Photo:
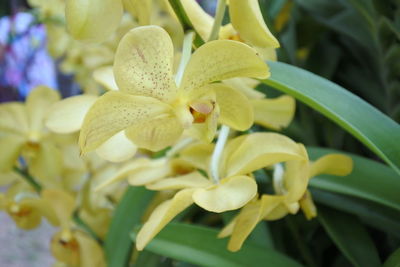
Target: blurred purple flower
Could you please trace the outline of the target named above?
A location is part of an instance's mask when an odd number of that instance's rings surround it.
[[[46,50],[46,34],[44,26],[40,24],[36,24],[34,16],[28,13],[18,13],[13,16],[4,17],[0,19],[0,101],[9,100],[16,100],[14,95],[18,95],[23,98],[35,87],[39,85],[45,85],[53,88],[57,88],[55,64],[52,59],[48,54]]]

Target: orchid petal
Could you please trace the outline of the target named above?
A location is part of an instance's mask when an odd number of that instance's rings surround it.
[[[236,219],[232,234],[228,244],[228,250],[234,252],[239,250],[246,239],[254,229],[258,223],[278,205],[282,201],[282,197],[277,196],[273,196],[263,195],[261,200],[249,204],[244,207],[240,212]]]
[[[315,161],[310,164],[309,175],[310,178],[314,177],[320,174],[327,174],[341,176],[345,176],[351,173],[353,166],[353,162],[351,158],[345,155],[339,154],[330,154],[322,157]]]
[[[49,107],[52,104],[56,102],[61,98],[58,92],[54,90],[44,86],[40,86],[32,90],[28,96],[26,102],[26,107],[28,116],[29,124],[30,131],[37,133],[42,131],[44,125],[44,121],[45,117],[48,113]]]
[[[197,33],[200,35],[203,40],[208,40],[214,22],[214,18],[204,11],[200,5],[194,0],[181,0],[181,3],[189,19]]]
[[[19,102],[11,102],[7,103],[2,103],[0,106],[0,130],[15,133],[27,133],[29,129],[27,113],[25,105]]]
[[[146,187],[151,190],[155,190],[159,191],[166,190],[175,190],[187,188],[198,188],[211,186],[212,182],[196,171],[188,174],[176,177],[166,178],[160,180],[153,183],[147,185]]]
[[[97,241],[91,238],[85,234],[78,232],[76,232],[75,237],[79,245],[79,255],[80,259],[79,262],[79,266],[84,267],[104,267],[106,266],[103,252],[102,248],[97,242]]]
[[[257,185],[253,179],[247,176],[232,176],[234,177],[225,178],[221,180],[219,184],[208,186],[210,187],[196,189],[193,195],[193,199],[196,204],[205,209],[209,211],[214,212],[220,213],[225,211],[238,209],[244,206],[248,202],[256,195],[257,191]]]
[[[5,136],[1,136],[0,139],[1,154],[0,161],[0,171],[2,172],[6,172],[11,170],[16,163],[19,156],[24,145],[26,141],[26,139],[20,136],[16,135],[9,135]]]
[[[249,129],[252,125],[254,121],[253,107],[251,106],[250,102],[246,96],[240,92],[230,87],[220,83],[221,84],[212,84],[208,86],[215,91],[217,98],[217,103],[220,109],[219,122],[232,128],[236,130],[243,131]]]
[[[246,174],[254,171],[274,164],[279,162],[291,160],[304,160],[306,159],[302,149],[298,144],[286,136],[274,133],[254,133],[249,135],[244,135],[234,139],[230,142],[228,144],[225,150],[226,157],[226,164],[224,168],[226,176]]]
[[[38,151],[33,157],[29,159],[28,169],[31,174],[39,180],[44,183],[49,183],[53,185],[58,180],[62,170],[62,156],[61,151],[57,148],[53,142],[45,141],[44,142],[40,142]]]
[[[100,84],[107,90],[114,91],[118,91],[119,89],[115,81],[113,70],[113,66],[104,66],[106,67],[101,67],[95,70],[94,69],[93,76],[94,80]]]
[[[185,189],[180,191],[171,199],[164,202],[155,208],[147,222],[143,226],[140,230],[137,236],[136,241],[136,248],[140,251],[153,239],[155,235],[161,231],[164,226],[168,223],[178,214],[188,207],[193,203],[192,196],[195,189]]]
[[[262,47],[270,47],[277,48],[279,47],[279,43],[269,30],[263,19],[259,4],[257,0],[230,0],[229,5],[229,11],[231,22],[233,26],[238,32],[241,38],[255,46]]]
[[[69,221],[70,221],[75,208],[75,200],[73,196],[66,192],[61,190],[49,189],[44,189],[41,193],[42,198],[48,202],[51,206],[55,213],[60,223],[62,228],[69,228]]]
[[[250,101],[254,109],[255,122],[267,128],[278,130],[288,126],[292,120],[294,116],[295,110],[295,101],[293,97],[287,96],[282,96],[275,99],[254,99]]]
[[[309,165],[308,156],[306,151],[303,145],[299,144],[300,152],[303,158],[304,159],[298,160],[292,160],[286,162],[286,167],[283,180],[285,189],[287,191],[285,201],[285,203],[290,204],[293,202],[297,202],[303,195],[307,189],[308,181]]]
[[[144,122],[148,119],[166,112],[170,109],[167,105],[153,98],[141,96],[135,96],[125,93],[110,91],[102,96],[92,105],[85,118],[81,129],[79,142],[82,152],[85,153],[95,149],[115,134],[133,125],[138,125]]]
[[[134,126],[132,126],[126,129],[126,133],[127,137],[133,141],[138,147],[145,148],[152,151],[158,151],[163,149],[176,143],[183,133],[183,129],[181,124],[179,120],[174,116],[161,116],[163,117],[148,120]]]
[[[264,98],[265,96],[266,95],[254,89],[260,82],[258,80],[250,78],[231,78],[233,79],[228,79],[223,81],[223,83],[234,88],[238,90],[249,98],[251,99],[258,98]]]
[[[119,162],[127,160],[135,155],[137,151],[137,146],[130,140],[126,137],[124,131],[121,131],[116,134],[106,141],[96,149],[96,153],[102,158],[109,161],[114,162]]]
[[[130,31],[124,36],[120,42],[116,52],[114,64],[114,70],[115,80],[120,90],[132,94],[153,97],[165,102],[172,100],[175,96],[177,89],[172,75],[173,67],[173,47],[171,39],[167,32],[159,26],[144,26],[135,28]]]
[[[48,112],[49,116],[48,114],[46,121],[46,127],[52,131],[58,133],[71,133],[79,130],[81,127],[85,116],[98,97],[93,95],[79,95],[77,96],[73,96],[60,101],[53,104]]]
[[[200,88],[207,84],[212,82],[231,78],[240,77],[267,78],[269,75],[269,71],[268,67],[264,62],[257,54],[255,50],[243,43],[235,41],[225,40],[218,40],[214,41],[208,42],[195,51],[189,61],[185,70],[181,87],[184,92],[188,92],[194,89]]]
[[[103,0],[99,1],[95,0],[68,0],[66,3],[66,7],[65,12],[67,24],[67,28],[69,32],[75,39],[93,42],[100,42],[105,40],[113,34],[119,25],[123,14],[122,0]]]

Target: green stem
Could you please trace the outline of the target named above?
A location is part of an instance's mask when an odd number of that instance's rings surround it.
[[[196,32],[196,34],[195,38],[193,42],[195,47],[200,47],[203,43],[204,45],[204,41],[196,31],[193,26],[184,9],[182,5],[181,0],[168,0],[177,17],[183,28],[184,32],[189,31],[187,30],[192,30]]]
[[[14,165],[13,170],[22,176],[38,193],[40,193],[42,189],[42,186],[26,171],[19,168],[15,166]]]
[[[288,227],[292,235],[296,245],[299,250],[299,251],[307,266],[312,267],[316,267],[317,265],[314,260],[312,254],[309,249],[307,245],[300,235],[296,224],[295,223],[291,218],[287,217],[286,216],[285,220]]]
[[[101,245],[103,244],[103,242],[100,238],[94,231],[91,227],[87,225],[87,223],[83,221],[79,215],[79,211],[78,209],[74,211],[73,216],[73,221],[78,225],[94,239]]]
[[[225,12],[226,6],[226,0],[218,0],[218,4],[217,6],[216,13],[213,26],[208,41],[210,41],[218,39],[220,29]]]

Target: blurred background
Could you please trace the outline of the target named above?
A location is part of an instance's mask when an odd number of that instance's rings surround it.
[[[278,60],[309,70],[338,84],[362,98],[399,123],[400,120],[400,0],[259,0],[265,19],[271,30],[280,41],[281,47],[278,51]],[[11,101],[22,101],[31,89],[38,85],[43,84],[61,91],[63,97],[79,93],[81,89],[74,81],[74,73],[60,72],[60,62],[63,58],[52,58],[47,51],[47,34],[42,20],[37,11],[22,0],[2,0],[0,6],[0,102]],[[49,266],[52,261],[48,247],[48,241],[52,234],[52,228],[45,224],[36,231],[27,233],[16,228],[10,219],[4,214],[0,212],[0,243],[3,244],[0,253],[0,266]],[[351,152],[379,160],[360,143],[329,120],[301,103],[297,104],[296,118],[289,128],[284,131],[290,137],[309,146],[325,146]],[[215,12],[216,0],[203,0],[198,2],[211,14]],[[263,85],[258,88],[272,98],[281,94]],[[380,248],[380,253],[385,254],[385,248]],[[376,234],[376,238],[386,238]]]

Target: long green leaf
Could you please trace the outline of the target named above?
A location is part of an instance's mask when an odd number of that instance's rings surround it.
[[[109,230],[106,237],[104,246],[108,267],[125,267],[130,259],[132,248],[132,241],[129,236],[130,231],[131,232],[135,225],[139,224],[143,213],[146,208],[148,203],[154,194],[154,192],[146,190],[144,187],[129,187],[117,207],[113,215]]]
[[[284,63],[276,62],[268,62],[272,74],[270,78],[262,81],[266,84],[295,97],[332,120],[358,139],[373,151],[396,170],[400,175],[400,146],[398,142],[400,138],[400,126],[395,122],[375,108],[355,95],[336,84],[302,69]]]
[[[227,243],[227,239],[217,239],[217,235],[218,231],[214,229],[206,227],[181,223],[170,223],[151,241],[145,249],[154,253],[160,254],[175,259],[202,266],[234,267],[237,266],[259,266],[265,264],[269,266],[282,266],[286,267],[295,266],[302,266],[285,255],[271,249],[263,248],[248,243],[244,245],[239,252],[230,252],[226,249]],[[135,239],[138,231],[134,231],[131,238]]]
[[[400,237],[400,222],[398,219],[398,211],[376,203],[369,201],[339,194],[311,188],[313,198],[316,203],[331,207],[335,209],[347,212],[358,216],[364,223],[397,237]]]
[[[309,148],[307,149],[311,159],[316,159],[324,155],[331,153],[339,153],[346,154],[353,159],[354,165],[352,173],[345,177],[343,177],[324,175],[310,179],[310,186],[328,191],[357,197],[375,202],[392,208],[400,211],[400,195],[399,191],[400,185],[400,180],[397,173],[390,168],[382,164],[375,161],[351,154],[329,149],[319,148]]]
[[[318,212],[318,218],[329,235],[341,251],[354,266],[365,267],[371,266],[372,267],[380,266],[380,260],[375,246],[363,225],[358,221],[356,217],[328,208],[319,207]]]

